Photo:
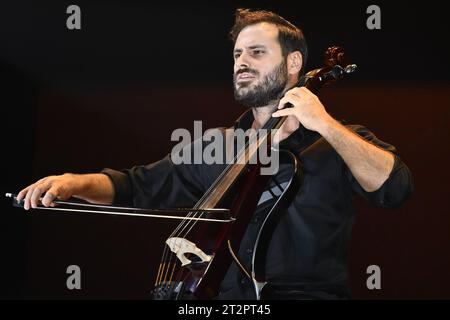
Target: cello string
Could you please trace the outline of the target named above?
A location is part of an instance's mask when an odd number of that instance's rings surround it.
[[[171,261],[167,267],[166,271],[164,275],[164,279],[163,282],[165,283],[167,279],[167,275],[168,271],[169,270],[171,266]]]
[[[173,266],[171,274],[169,280],[170,283],[173,277],[174,272],[176,267],[176,263],[174,263]]]
[[[160,273],[163,263],[164,262],[160,262],[159,265],[157,276],[155,280],[155,282],[154,286],[156,287],[159,283],[159,279]]]

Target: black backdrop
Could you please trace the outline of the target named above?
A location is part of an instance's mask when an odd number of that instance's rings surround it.
[[[320,66],[324,50],[331,44],[342,44],[360,69],[351,79],[324,90],[320,95],[324,104],[335,116],[368,126],[380,137],[396,145],[415,177],[415,193],[402,209],[394,211],[370,208],[364,201],[357,199],[359,211],[354,228],[350,260],[352,292],[355,298],[450,298],[449,213],[447,207],[449,174],[447,169],[449,137],[449,51],[444,1],[429,1],[417,4],[406,1],[378,2],[382,15],[382,30],[366,29],[366,8],[373,2],[346,3],[334,2],[259,1],[223,2],[77,1],[82,13],[82,30],[70,31],[66,28],[66,9],[72,2],[26,1],[18,0],[0,4],[0,101],[2,108],[2,148],[4,177],[1,183],[1,193],[13,192],[43,176],[65,172],[95,172],[104,167],[123,168],[158,160],[171,149],[170,134],[176,128],[193,129],[193,120],[203,120],[204,128],[228,125],[244,110],[233,101],[231,84],[232,72],[232,46],[227,37],[236,7],[253,7],[272,10],[301,26],[307,37],[310,53],[307,70]],[[1,298],[146,298],[152,283],[162,241],[172,224],[138,219],[49,213],[32,215],[11,207],[10,202],[3,198],[1,213]],[[66,266],[78,264],[82,270],[82,291],[71,291],[66,288]],[[380,265],[382,273],[382,289],[371,291],[366,288],[366,267],[373,264]]]

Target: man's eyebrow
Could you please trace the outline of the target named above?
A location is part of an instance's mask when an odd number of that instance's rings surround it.
[[[263,45],[255,45],[247,47],[250,49],[256,49],[261,48],[265,49],[267,47]]]
[[[254,45],[247,47],[247,48],[251,50],[256,49],[266,49],[266,46],[264,45]],[[233,51],[234,53],[238,53],[242,52],[242,49],[238,48]]]

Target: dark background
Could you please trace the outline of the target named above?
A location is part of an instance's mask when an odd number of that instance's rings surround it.
[[[97,172],[104,167],[125,168],[158,160],[171,150],[170,133],[177,128],[193,129],[193,120],[203,120],[204,128],[228,125],[244,110],[232,100],[232,45],[227,38],[235,7],[249,7],[273,10],[301,27],[306,35],[310,51],[307,70],[321,66],[324,49],[333,44],[342,44],[359,69],[357,73],[340,83],[324,89],[319,97],[331,113],[352,123],[364,124],[381,138],[395,145],[414,175],[415,190],[411,199],[399,211],[375,209],[360,199],[356,199],[359,210],[354,227],[349,264],[353,297],[360,299],[450,299],[450,214],[448,206],[450,174],[447,165],[449,158],[450,90],[447,12],[442,1],[423,1],[419,4],[406,1],[344,2],[302,1],[213,2],[133,1],[17,1],[2,2],[0,11],[0,101],[2,116],[2,167],[1,192],[16,192],[43,176],[68,172]],[[153,282],[162,242],[172,223],[133,218],[41,213],[30,214],[11,206],[10,200],[2,199],[1,216],[1,245],[0,298],[58,298],[67,299],[90,298],[147,298]],[[71,291],[66,288],[66,267],[72,264],[80,265],[82,272],[82,291]],[[70,31],[66,28],[66,7],[71,4],[80,5],[82,14],[82,30]],[[366,7],[371,4],[379,4],[382,15],[382,30],[366,29]],[[366,267],[374,264],[381,267],[381,290],[369,291],[366,286]]]

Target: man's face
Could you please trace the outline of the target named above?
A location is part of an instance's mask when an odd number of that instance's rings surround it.
[[[286,59],[283,57],[281,47],[278,40],[278,30],[276,26],[268,23],[260,23],[245,27],[239,34],[236,40],[234,50],[234,91],[235,99],[247,107],[261,107],[267,105],[272,101],[281,98],[287,83],[288,78],[287,73]]]

